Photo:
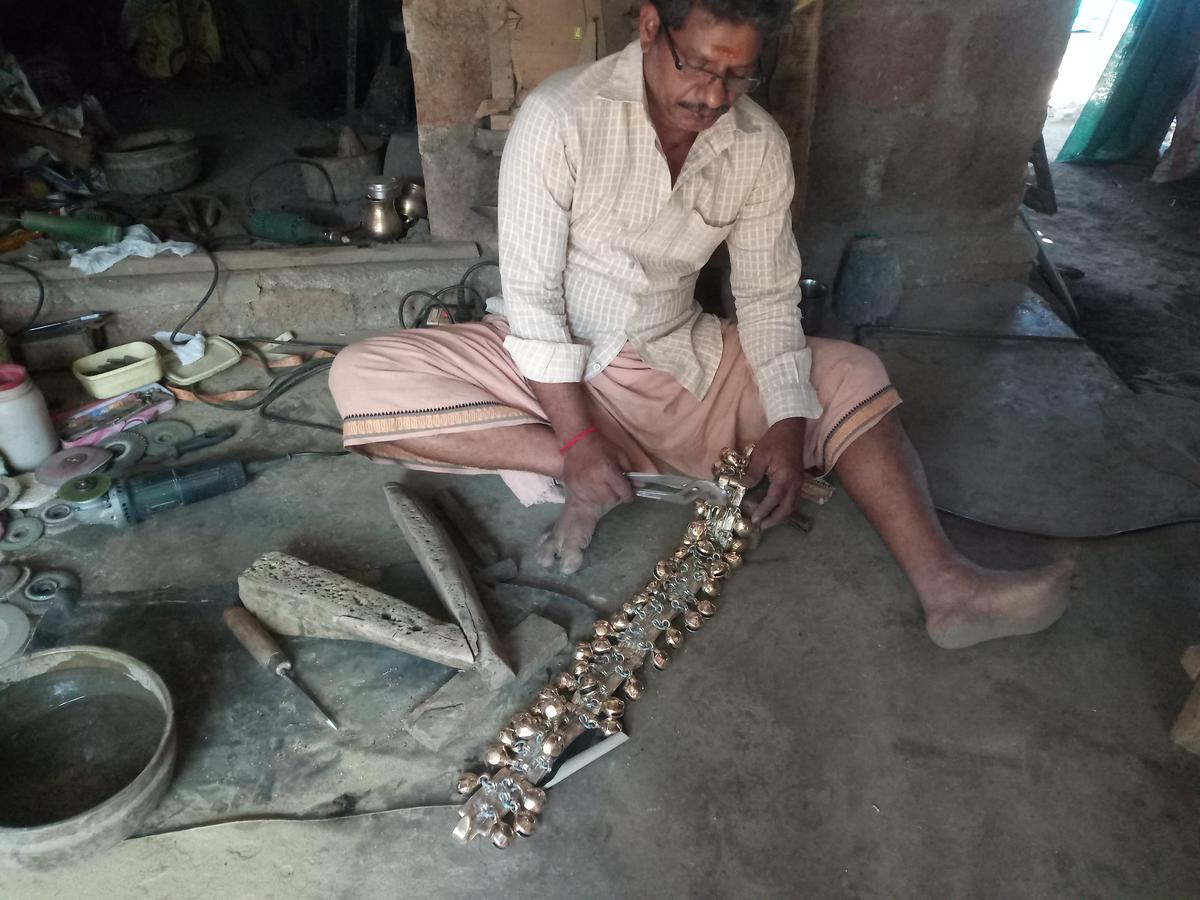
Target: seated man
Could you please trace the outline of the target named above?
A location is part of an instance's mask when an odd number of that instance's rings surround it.
[[[658,0],[641,6],[639,39],[617,55],[550,77],[524,101],[506,145],[500,172],[499,231],[503,300],[492,302],[485,322],[410,331],[364,341],[338,354],[329,384],[344,420],[344,444],[370,456],[443,471],[498,471],[524,502],[566,498],[560,520],[539,544],[538,561],[573,573],[604,510],[634,497],[626,472],[665,469],[707,478],[721,447],[755,444],[750,475],[769,484],[753,518],[768,529],[796,511],[807,474],[832,471],[881,536],[917,591],[932,640],[947,648],[1036,631],[1051,625],[1065,609],[1071,563],[1023,572],[988,571],[967,560],[949,543],[935,515],[921,466],[893,411],[901,402],[877,357],[855,344],[804,337],[797,308],[800,261],[789,213],[795,183],[787,139],[768,114],[745,95],[756,86],[762,40],[789,15],[791,0]],[[698,272],[722,241],[728,244],[738,325],[701,313],[692,295]]]

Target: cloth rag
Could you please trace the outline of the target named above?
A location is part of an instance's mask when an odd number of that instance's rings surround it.
[[[173,253],[179,256],[188,255],[200,249],[196,243],[173,241],[162,242],[144,225],[137,224],[127,228],[121,241],[115,244],[100,246],[74,254],[70,261],[70,267],[80,270],[85,274],[95,274],[105,271],[123,259],[133,256],[149,258],[166,253]]]
[[[153,334],[154,339],[165,348],[173,352],[181,365],[188,365],[202,359],[206,349],[206,336],[201,332],[191,335],[180,333],[176,335],[176,339],[184,339],[179,344],[171,341],[172,331],[160,331]]]

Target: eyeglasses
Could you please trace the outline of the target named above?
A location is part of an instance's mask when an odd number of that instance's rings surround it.
[[[721,76],[706,69],[686,64],[681,59],[668,29],[664,23],[662,29],[676,69],[685,79],[699,87],[706,87],[718,81],[722,81],[727,92],[736,95],[752,92],[762,84],[763,78],[757,77],[729,75]]]

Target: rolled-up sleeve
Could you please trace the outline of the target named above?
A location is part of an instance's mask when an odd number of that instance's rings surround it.
[[[575,178],[567,157],[561,116],[556,116],[551,103],[534,94],[528,97],[517,116],[505,145],[500,168],[498,211],[499,254],[503,292],[503,309],[512,330],[504,344],[525,379],[541,382],[581,381],[590,348],[574,341],[567,320],[564,293],[564,272]]]
[[[811,352],[807,346],[798,309],[801,262],[792,227],[790,209],[795,183],[788,144],[781,132],[768,135],[768,144],[757,178],[727,238],[731,264],[731,288],[736,304],[740,341],[755,378],[769,425],[791,417],[817,418],[823,409],[810,379]]]

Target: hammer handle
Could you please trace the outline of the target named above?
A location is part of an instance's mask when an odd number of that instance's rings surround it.
[[[225,610],[223,617],[226,624],[237,639],[257,663],[273,674],[278,675],[292,666],[289,659],[267,630],[255,616],[242,606],[234,606]]]

